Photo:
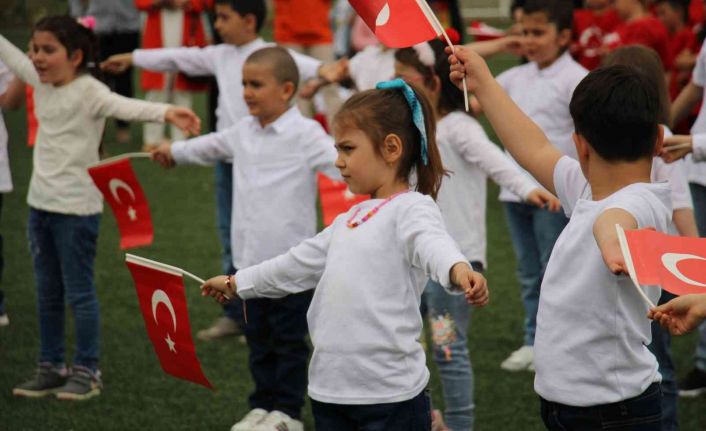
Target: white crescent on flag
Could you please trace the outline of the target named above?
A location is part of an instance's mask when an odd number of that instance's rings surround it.
[[[690,254],[670,253],[664,253],[661,258],[662,263],[666,269],[682,282],[696,286],[702,287],[706,287],[706,284],[693,280],[686,276],[678,269],[677,265],[682,261],[695,259],[696,260],[706,260],[704,257]]]
[[[389,20],[390,16],[390,9],[388,3],[385,3],[383,7],[378,14],[376,20],[375,25],[376,23],[376,27],[384,26]]]
[[[156,324],[158,325],[156,314],[156,309],[160,303],[165,305],[169,311],[173,320],[173,324],[174,332],[176,332],[176,328],[177,324],[175,311],[168,295],[161,289],[158,289],[153,292],[151,300],[153,318],[154,318]],[[168,333],[165,340],[169,347],[170,351],[176,352],[175,344]]]
[[[135,195],[133,190],[128,184],[118,178],[114,178],[109,181],[109,187],[111,194],[117,202],[122,203],[117,193],[118,189],[122,188],[130,194],[132,201],[135,201]]]

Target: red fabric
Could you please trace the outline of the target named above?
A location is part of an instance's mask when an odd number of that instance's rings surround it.
[[[689,24],[692,26],[700,25],[706,18],[706,13],[703,0],[691,0],[689,6],[688,10],[689,20]]]
[[[213,388],[203,372],[197,357],[191,334],[183,282],[181,275],[177,275],[147,266],[131,262],[126,262],[133,278],[146,329],[164,372],[178,378],[193,382],[209,388]]]
[[[349,2],[366,24],[374,33],[381,43],[391,48],[401,48],[410,46],[436,38],[438,34],[415,0],[350,0]],[[380,22],[378,26],[375,21]]]
[[[575,59],[588,70],[592,70],[599,66],[601,61],[600,50],[604,43],[604,36],[614,31],[621,21],[615,9],[611,8],[601,14],[597,14],[590,10],[586,9],[579,9],[574,11],[573,36],[573,40],[571,48],[571,52]]]
[[[651,285],[659,285],[664,289],[677,295],[696,293],[706,293],[706,239],[671,236],[648,229],[625,231],[628,245],[635,269],[637,279],[640,284]]]
[[[206,38],[200,14],[205,10],[211,9],[213,5],[213,0],[191,0],[191,8],[184,11],[184,16],[182,32],[182,46],[189,47],[197,46],[201,47],[206,46]],[[142,34],[142,49],[163,48],[160,9],[152,6],[153,0],[135,0],[136,8],[146,12],[147,16]],[[141,84],[143,90],[164,90],[165,80],[164,74],[145,70],[141,70]],[[207,84],[191,82],[184,74],[178,73],[174,85],[177,90],[188,91],[202,91],[207,89]]]
[[[112,209],[121,235],[120,248],[124,249],[148,245],[153,242],[153,228],[148,203],[137,178],[134,173],[129,159],[123,159],[117,161],[99,164],[88,169],[88,173]]]
[[[35,144],[39,125],[36,117],[34,108],[33,89],[30,85],[25,85],[25,100],[26,104],[27,126],[27,132],[28,146],[32,148]]]
[[[368,195],[355,195],[349,191],[348,187],[344,182],[332,180],[319,172],[318,177],[318,182],[323,220],[324,225],[327,226],[331,224],[337,216],[348,211],[353,206],[370,198]]]
[[[673,55],[670,50],[669,45],[669,36],[667,31],[663,24],[657,19],[651,16],[647,16],[633,21],[619,24],[612,35],[606,36],[609,40],[608,44],[610,48],[616,48],[620,46],[631,45],[643,45],[654,49],[660,57],[666,70],[669,70],[673,64]]]
[[[294,44],[308,46],[327,44],[331,44],[333,36],[329,20],[329,16],[332,5],[332,0],[274,0],[274,29],[273,38],[277,43]]]
[[[679,56],[679,54],[686,50],[696,54],[693,50],[697,43],[696,36],[690,27],[686,27],[670,37],[670,49],[675,58]],[[683,87],[690,81],[691,75],[691,71],[679,71],[674,64],[670,70],[671,74],[669,86],[670,98],[672,101],[676,98]]]

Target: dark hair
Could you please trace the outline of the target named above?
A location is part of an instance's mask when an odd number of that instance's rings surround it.
[[[378,154],[382,154],[382,146],[387,135],[392,134],[399,136],[403,146],[401,158],[397,174],[398,178],[409,181],[412,170],[416,170],[416,190],[435,199],[445,173],[436,141],[436,123],[430,102],[421,90],[414,85],[410,84],[420,103],[424,117],[428,150],[428,164],[424,166],[421,155],[421,139],[419,131],[413,123],[411,108],[400,89],[370,90],[357,93],[345,102],[334,118],[334,127],[353,127],[364,132],[372,142]]]
[[[602,66],[623,65],[631,66],[639,70],[649,78],[657,89],[659,96],[660,111],[659,118],[659,122],[663,124],[668,124],[670,119],[670,100],[665,79],[665,71],[661,60],[657,52],[648,47],[640,45],[630,45],[618,48],[608,54],[602,61]]]
[[[69,57],[79,50],[82,52],[83,56],[82,60],[78,67],[78,71],[91,73],[94,77],[101,78],[100,69],[98,65],[98,41],[93,31],[78,23],[75,18],[65,15],[46,16],[38,21],[33,28],[32,33],[43,31],[52,33],[56,38],[65,48]]]
[[[280,83],[291,82],[294,86],[294,92],[296,93],[300,77],[298,68],[294,60],[287,50],[278,46],[272,46],[259,49],[255,51],[247,57],[245,63],[264,63],[270,65],[275,79]]]
[[[215,4],[229,5],[232,9],[242,17],[251,14],[255,17],[256,23],[256,32],[260,32],[265,22],[267,11],[265,0],[215,0]]]
[[[523,8],[524,14],[527,15],[535,13],[544,13],[546,16],[549,23],[555,24],[558,32],[566,29],[571,30],[573,25],[573,5],[571,1],[565,0],[527,0]]]
[[[584,137],[595,151],[604,159],[610,161],[635,161],[642,158],[652,157],[658,131],[659,116],[661,111],[658,91],[652,79],[635,67],[624,65],[614,65],[599,68],[589,73],[579,84],[574,91],[569,108],[574,122],[576,133]]]
[[[449,77],[450,73],[450,65],[445,54],[444,49],[446,45],[440,40],[436,39],[428,42],[423,42],[429,44],[435,56],[435,62],[433,67],[426,66],[420,60],[417,51],[413,48],[406,48],[398,49],[395,53],[395,60],[407,66],[412,67],[422,75],[424,81],[424,85],[430,87],[434,85],[434,77],[439,77],[441,88],[437,109],[439,113],[444,115],[451,112],[459,110],[464,110],[464,99],[462,91],[452,83]]]
[[[655,4],[659,4],[664,3],[668,4],[670,7],[679,12],[681,16],[684,23],[688,23],[689,19],[689,7],[690,3],[689,0],[656,0]]]

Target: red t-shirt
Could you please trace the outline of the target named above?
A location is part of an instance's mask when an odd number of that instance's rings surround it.
[[[332,4],[332,0],[274,0],[274,40],[279,43],[309,46],[332,43],[332,33],[329,20],[329,14]]]
[[[670,50],[668,32],[662,23],[657,19],[651,16],[647,16],[630,22],[625,22],[618,25],[614,32],[605,37],[604,42],[609,48],[614,49],[620,46],[631,45],[643,45],[654,49],[660,57],[666,70],[670,70],[673,64],[673,55]]]
[[[597,14],[591,10],[585,9],[579,9],[574,11],[573,33],[573,40],[571,48],[571,52],[576,61],[583,65],[586,69],[591,70],[599,66],[601,59],[599,55],[599,50],[603,44],[603,39],[606,34],[613,32],[620,23],[620,19],[615,9],[611,8],[601,14]]]

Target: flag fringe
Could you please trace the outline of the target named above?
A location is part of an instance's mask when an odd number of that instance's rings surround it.
[[[634,265],[625,234],[625,233],[621,225],[617,224],[615,225],[621,250],[628,270],[629,276],[638,292],[642,298],[652,309],[655,305],[647,296],[640,286],[638,282]]]

